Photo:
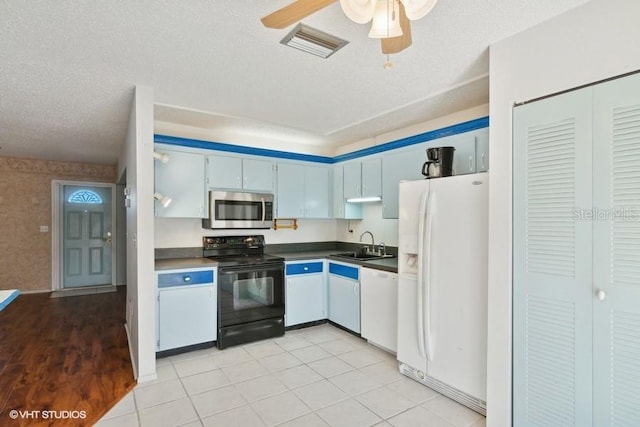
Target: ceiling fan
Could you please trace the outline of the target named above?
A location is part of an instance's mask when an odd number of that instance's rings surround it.
[[[281,29],[299,21],[329,5],[339,1],[343,11],[350,20],[360,24],[364,24],[373,21],[369,37],[381,39],[382,53],[387,54],[397,53],[410,46],[412,42],[411,35],[410,20],[420,19],[430,12],[438,0],[297,0],[292,3],[262,18],[261,22],[268,28]]]

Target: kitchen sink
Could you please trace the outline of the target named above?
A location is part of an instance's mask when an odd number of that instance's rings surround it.
[[[391,254],[382,254],[374,252],[349,252],[343,253],[333,254],[333,256],[352,259],[367,260],[373,260],[378,259],[391,258],[395,256]]]

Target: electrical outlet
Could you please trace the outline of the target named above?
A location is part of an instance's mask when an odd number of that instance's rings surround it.
[[[39,228],[39,230],[41,233],[45,233],[49,232],[49,227],[45,225],[41,225]]]

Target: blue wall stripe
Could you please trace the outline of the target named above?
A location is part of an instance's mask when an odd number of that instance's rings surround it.
[[[154,134],[154,142],[173,145],[236,153],[294,160],[298,160],[329,164],[334,163],[333,159],[329,157],[289,152],[267,149],[216,142],[212,142],[185,138]]]
[[[421,143],[488,127],[489,123],[489,116],[465,122],[408,137],[334,157],[329,157],[281,151],[268,149],[199,140],[155,134],[154,141],[158,143],[234,153],[313,162],[319,163],[330,164],[341,162]]]
[[[337,156],[333,158],[334,163],[353,159],[413,145],[436,139],[459,134],[479,129],[485,128],[489,126],[489,117],[484,117],[427,132],[408,137],[349,153]]]

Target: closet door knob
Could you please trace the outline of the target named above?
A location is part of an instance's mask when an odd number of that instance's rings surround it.
[[[601,301],[605,300],[607,295],[606,294],[603,290],[598,290],[596,293],[597,298]]]

